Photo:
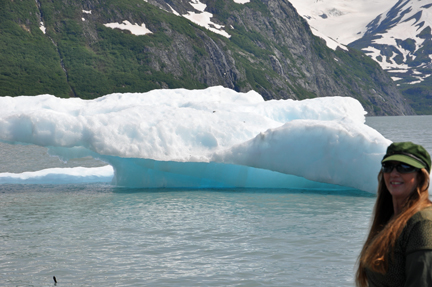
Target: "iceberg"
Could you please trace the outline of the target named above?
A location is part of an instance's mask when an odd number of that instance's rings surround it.
[[[145,93],[121,93],[107,95],[93,100],[84,100],[77,98],[64,99],[49,95],[10,97],[0,97],[0,141],[15,144],[31,144],[46,147],[50,155],[57,156],[64,161],[89,156],[107,163],[107,167],[81,169],[54,169],[18,174],[0,173],[0,183],[19,183],[110,182],[116,186],[147,188],[238,188],[357,189],[375,193],[381,158],[390,142],[379,133],[365,124],[365,111],[357,100],[347,97],[330,97],[301,100],[274,100],[266,101],[256,92],[241,93],[222,87],[212,87],[202,90],[155,90]]]
[[[77,167],[73,168],[55,168],[45,169],[35,172],[9,173],[0,173],[0,183],[15,184],[79,184],[84,182],[87,183],[93,183],[112,182],[113,170],[111,166],[107,165],[102,167],[94,168]]]

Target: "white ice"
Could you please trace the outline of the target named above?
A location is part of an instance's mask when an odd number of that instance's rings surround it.
[[[93,100],[63,99],[48,95],[0,98],[0,140],[4,142],[33,144],[49,148],[50,154],[59,156],[63,160],[91,156],[106,162],[113,167],[112,184],[130,187],[224,188],[238,187],[259,188],[356,189],[372,192],[376,189],[380,161],[390,141],[365,124],[365,111],[356,99],[345,97],[332,97],[311,99],[302,101],[278,100],[265,101],[257,92],[240,93],[221,87],[214,87],[203,90],[156,90],[146,93],[112,94]],[[29,179],[39,177],[38,182],[43,182],[42,176],[46,176],[47,170],[28,174],[0,174],[0,183],[32,183]],[[85,182],[95,173],[101,173],[101,168],[81,170],[77,181]],[[63,176],[52,175],[49,182],[64,183],[66,175],[70,175],[68,181],[74,177],[69,170],[63,169]],[[106,182],[110,172],[107,168],[99,181]]]
[[[99,183],[103,182],[110,183],[113,177],[113,169],[110,165],[102,167],[94,168],[77,167],[73,168],[52,168],[34,172],[12,173],[0,173],[0,184],[60,184],[77,184],[85,182],[86,183]]]

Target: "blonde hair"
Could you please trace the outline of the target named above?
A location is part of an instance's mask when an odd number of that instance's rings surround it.
[[[372,224],[366,241],[358,258],[358,267],[356,275],[356,286],[361,287],[368,286],[365,268],[367,268],[374,272],[385,274],[388,269],[388,258],[393,252],[396,241],[401,233],[407,222],[414,214],[431,204],[428,191],[430,177],[428,172],[423,168],[417,173],[417,186],[414,192],[411,193],[406,202],[401,213],[396,216],[394,214],[392,197],[385,184],[382,171],[378,175],[378,185],[377,200],[374,208]]]

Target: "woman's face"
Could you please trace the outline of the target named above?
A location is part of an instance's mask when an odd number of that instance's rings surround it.
[[[385,183],[387,188],[394,199],[404,200],[414,191],[417,186],[417,176],[418,172],[404,173],[400,173],[395,168],[389,173],[383,173]],[[401,163],[393,160],[390,164],[396,165]]]

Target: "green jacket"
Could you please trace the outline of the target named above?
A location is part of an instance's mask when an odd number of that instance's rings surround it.
[[[365,269],[370,287],[382,287],[387,286],[391,287],[404,286],[411,286],[415,287],[432,286],[432,206],[422,210],[409,219],[400,236],[396,241],[394,253],[394,257],[390,256],[388,272],[384,275]]]

